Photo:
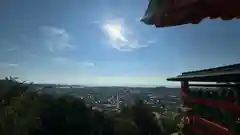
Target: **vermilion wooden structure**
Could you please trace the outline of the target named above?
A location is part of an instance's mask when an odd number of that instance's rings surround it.
[[[220,67],[190,72],[186,72],[176,77],[166,79],[169,81],[181,81],[181,96],[184,106],[187,107],[189,103],[196,104],[194,103],[210,106],[212,107],[226,110],[232,113],[233,116],[237,118],[240,117],[240,105],[234,101],[239,100],[240,95],[236,96],[235,95],[231,101],[214,100],[202,98],[191,98],[189,95],[189,91],[192,86],[203,88],[208,87],[221,88],[225,87],[227,88],[232,87],[237,88],[240,92],[240,64],[231,65]],[[199,135],[240,135],[240,133],[232,131],[231,129],[220,125],[215,122],[187,112],[183,116],[190,119],[190,123],[185,126],[184,132],[189,133],[195,133]],[[197,82],[206,82],[204,83],[195,83]],[[198,125],[204,125],[204,128],[201,126]],[[194,83],[196,84],[191,84]]]
[[[231,20],[235,18],[240,18],[240,1],[238,0],[149,0],[149,4],[144,16],[142,17],[141,21],[149,25],[153,25],[157,27],[165,27],[181,25],[190,23],[194,24],[198,24],[202,20],[206,18],[214,19],[219,18],[220,18],[224,20]]]

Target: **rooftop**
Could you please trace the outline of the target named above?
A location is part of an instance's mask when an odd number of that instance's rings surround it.
[[[200,23],[202,19],[208,18],[212,19],[221,18],[222,20],[226,20],[239,19],[240,15],[240,1],[238,0],[214,0],[210,1],[206,0],[173,0],[175,1],[169,0],[149,0],[149,4],[144,16],[142,17],[141,21],[149,25],[153,25],[157,27],[167,27],[186,24],[190,23],[195,24],[196,24]]]
[[[240,64],[233,64],[235,65],[231,65],[219,67],[207,69],[199,70],[195,71],[185,72],[180,75],[179,75],[176,77],[169,78],[166,80],[171,81],[188,81],[205,82],[240,82]]]

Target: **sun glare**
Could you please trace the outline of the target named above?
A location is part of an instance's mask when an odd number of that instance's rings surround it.
[[[124,37],[123,32],[121,25],[117,24],[108,24],[104,25],[104,28],[109,36],[112,40],[117,40],[126,41],[128,40]]]

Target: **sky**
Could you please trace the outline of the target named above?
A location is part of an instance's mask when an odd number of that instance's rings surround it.
[[[0,79],[9,76],[17,76],[21,79],[38,83],[48,83],[112,86],[114,85],[135,86],[169,86],[178,85],[175,83],[167,82],[166,78],[178,75],[182,72],[237,63],[240,61],[240,20],[224,21],[218,19],[212,20],[207,19],[196,25],[191,24],[180,26],[164,28],[156,28],[146,25],[139,21],[139,18],[143,16],[148,4],[148,0],[20,0],[0,0]]]

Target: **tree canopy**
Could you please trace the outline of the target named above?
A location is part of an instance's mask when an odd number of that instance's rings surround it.
[[[97,110],[93,110],[90,106],[86,106],[85,102],[82,100],[73,96],[65,95],[58,97],[42,93],[40,94],[35,91],[28,90],[28,86],[17,84],[8,89],[0,85],[0,134],[3,135],[64,135],[137,135],[162,135],[163,132],[159,125],[159,121],[152,112],[150,107],[146,105],[140,100],[139,100],[132,106],[123,107],[120,112],[102,112]]]

